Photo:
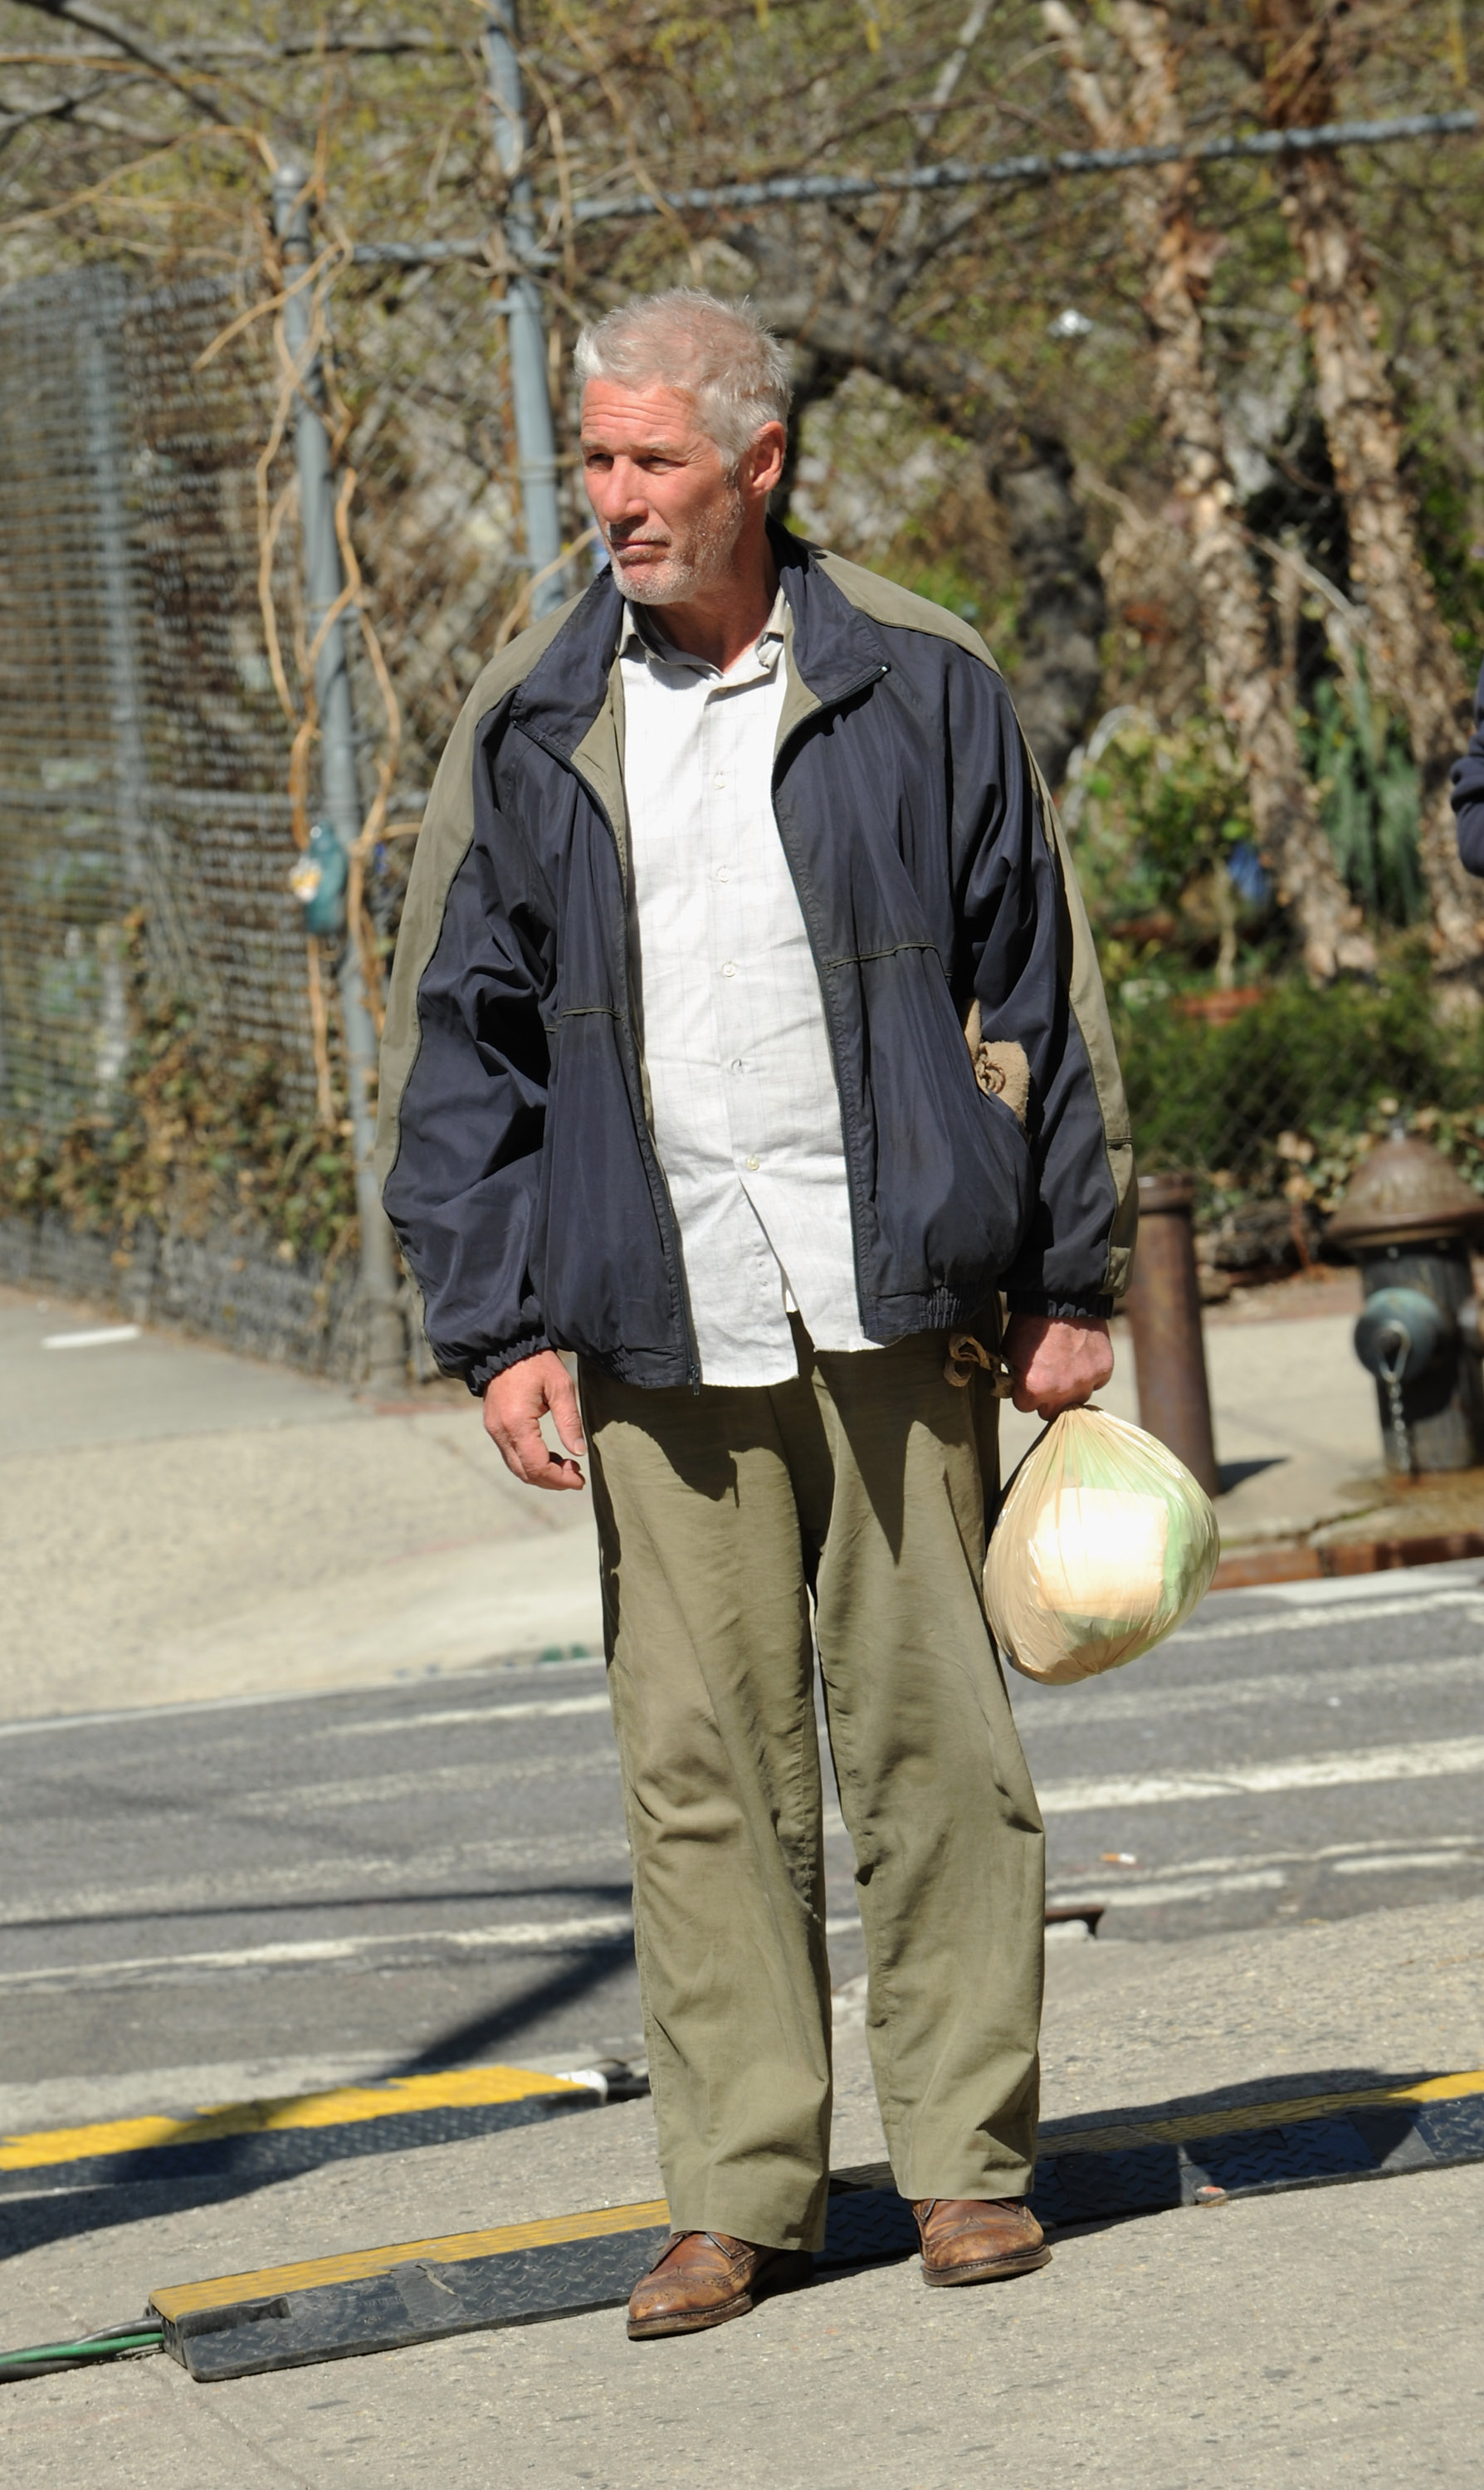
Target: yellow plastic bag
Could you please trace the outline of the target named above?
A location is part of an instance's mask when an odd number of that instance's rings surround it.
[[[1219,1556],[1219,1533],[1210,1501],[1183,1464],[1154,1436],[1093,1406],[1065,1410],[1054,1419],[1015,1472],[990,1538],[982,1583],[989,1622],[1001,1654],[1017,1671],[1045,1683],[1068,1683],[1124,1665],[1169,1635],[1189,1615],[1210,1585]]]

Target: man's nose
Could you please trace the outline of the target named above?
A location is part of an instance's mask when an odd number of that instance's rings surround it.
[[[648,500],[643,488],[643,478],[638,470],[625,462],[616,461],[607,472],[591,480],[589,488],[595,510],[606,527],[641,522],[648,514]]]

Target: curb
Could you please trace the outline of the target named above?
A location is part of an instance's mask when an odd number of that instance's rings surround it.
[[[1221,1556],[1211,1586],[1213,1591],[1254,1587],[1266,1583],[1358,1576],[1484,1556],[1484,1531],[1466,1530],[1319,1545],[1296,1540]]]

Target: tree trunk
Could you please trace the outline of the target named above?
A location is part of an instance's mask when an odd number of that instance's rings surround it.
[[[1454,976],[1477,968],[1484,943],[1484,895],[1461,867],[1448,788],[1448,772],[1468,736],[1469,685],[1447,633],[1418,547],[1415,513],[1400,474],[1401,430],[1392,390],[1377,343],[1379,322],[1372,264],[1358,226],[1348,176],[1336,156],[1313,154],[1277,159],[1280,199],[1299,258],[1319,406],[1349,527],[1352,578],[1369,612],[1366,641],[1373,685],[1403,713],[1422,784],[1418,845],[1432,913],[1437,972]],[[1314,127],[1337,116],[1328,15],[1308,0],[1253,0],[1254,18],[1267,47],[1266,116],[1272,127]]]
[[[1177,494],[1185,508],[1212,703],[1231,723],[1246,767],[1254,823],[1299,929],[1306,970],[1317,982],[1375,969],[1375,951],[1338,874],[1299,749],[1295,726],[1269,663],[1267,619],[1262,584],[1241,522],[1226,456],[1219,399],[1206,352],[1200,312],[1218,243],[1195,222],[1195,169],[1187,162],[1121,175],[1124,228],[1146,275],[1145,305],[1153,352],[1154,386]],[[1124,102],[1117,108],[1088,66],[1079,26],[1062,0],[1045,0],[1042,18],[1061,47],[1074,100],[1099,146],[1184,143],[1167,17],[1162,10],[1120,0],[1110,18],[1130,67]]]
[[[823,301],[777,281],[788,275],[775,248],[750,233],[735,239],[766,276],[753,300],[767,324],[823,364],[867,370],[980,447],[989,487],[1005,512],[1010,552],[1023,584],[1020,636],[1022,658],[1013,680],[1017,713],[1049,783],[1058,785],[1095,710],[1101,676],[1099,641],[1106,618],[1103,587],[1081,506],[1072,489],[1073,462],[1064,441],[1047,425],[1021,420],[1001,377],[973,359],[943,348],[887,318],[833,295]]]
[[[1099,643],[1107,619],[1102,577],[1089,541],[1085,513],[1072,488],[1074,464],[1065,443],[1043,427],[1001,434],[989,447],[985,469],[1004,512],[1011,557],[1023,585],[1019,630],[1019,656],[1012,686],[1021,723],[1053,789],[1062,782],[1073,747],[1084,738],[1095,712],[1102,673]]]

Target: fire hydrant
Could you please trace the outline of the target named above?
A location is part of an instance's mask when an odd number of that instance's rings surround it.
[[[1481,1369],[1480,1309],[1473,1290],[1469,1240],[1484,1231],[1484,1199],[1462,1179],[1439,1150],[1394,1127],[1391,1138],[1365,1159],[1327,1228],[1327,1239],[1359,1264],[1366,1300],[1354,1332],[1355,1354],[1376,1378],[1386,1468],[1407,1474],[1463,1469],[1484,1462],[1484,1374]]]

